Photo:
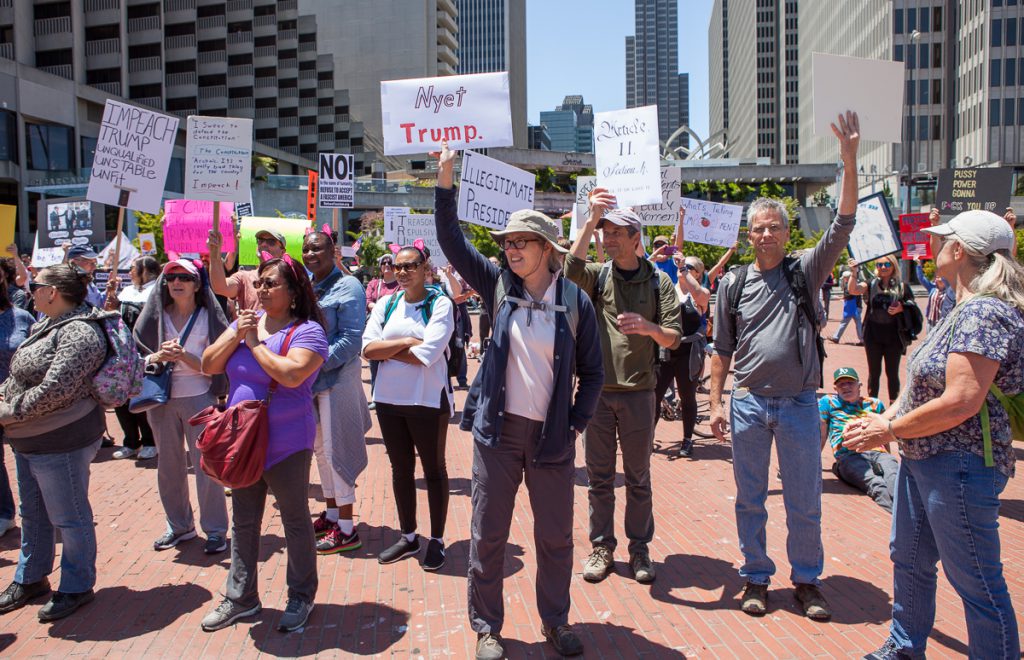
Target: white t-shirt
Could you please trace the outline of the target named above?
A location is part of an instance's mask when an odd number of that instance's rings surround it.
[[[511,312],[509,330],[510,347],[505,379],[505,411],[531,420],[543,422],[546,418],[553,391],[554,367],[554,347],[558,312],[551,310],[531,310],[520,306]],[[555,293],[558,280],[557,275],[552,280],[542,299],[537,300],[552,306],[555,302]],[[524,294],[528,300],[532,297],[524,290]]]
[[[379,362],[373,393],[373,401],[379,403],[437,408],[441,399],[441,394],[448,386],[447,366],[444,352],[454,328],[453,306],[449,298],[442,296],[435,299],[429,323],[424,325],[421,303],[407,304],[403,292],[398,292],[380,299],[372,311],[363,335],[362,351],[373,341],[398,339],[410,337],[421,339],[422,343],[409,350],[423,365],[414,365],[391,359]],[[385,326],[384,321],[385,312],[393,296],[401,296]],[[453,404],[449,395],[449,408]]]
[[[137,288],[134,284],[123,289],[118,294],[118,298],[120,302],[138,304],[144,304],[153,292],[156,281],[155,279],[143,285],[141,289]]]
[[[174,364],[171,380],[171,398],[184,398],[202,395],[210,389],[211,383],[211,378],[191,368],[183,360]],[[186,352],[197,357],[201,357],[203,352],[209,345],[209,326],[208,313],[205,308],[200,308],[196,320],[184,346]],[[187,325],[187,319],[180,330],[176,329],[166,308],[163,313],[163,321],[165,333],[164,341],[169,341],[179,337]]]

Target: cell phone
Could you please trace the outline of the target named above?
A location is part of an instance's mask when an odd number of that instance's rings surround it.
[[[669,255],[675,255],[678,251],[678,246],[670,245],[671,246],[666,246],[663,250],[662,254]]]

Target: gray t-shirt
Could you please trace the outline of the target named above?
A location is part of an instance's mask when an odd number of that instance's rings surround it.
[[[744,387],[761,396],[789,397],[817,389],[821,376],[815,345],[814,329],[798,309],[795,297],[787,282],[781,265],[768,271],[758,271],[752,264],[748,269],[736,319],[736,337],[730,317],[730,290],[737,277],[732,271],[724,277],[718,289],[715,307],[715,353],[733,358],[734,387]],[[820,297],[814,295],[825,281],[848,242],[854,226],[855,216],[837,216],[816,246],[799,257],[809,287],[816,312],[820,312]]]

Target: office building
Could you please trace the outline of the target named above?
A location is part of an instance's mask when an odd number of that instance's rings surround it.
[[[532,125],[528,126],[528,149],[550,151],[551,149],[551,141],[546,126],[542,124],[536,126]]]
[[[677,0],[635,0],[635,36],[626,36],[626,96],[627,108],[654,105],[658,106],[659,138],[663,144],[679,127],[687,124],[689,119],[688,76],[678,72],[678,23]],[[675,146],[689,146],[688,135],[684,134],[676,141]],[[681,91],[685,85],[686,91]]]
[[[458,11],[458,73],[465,74],[507,71],[509,75],[509,88],[514,144],[516,148],[525,148],[527,140],[526,0],[455,0]]]
[[[728,14],[729,0],[716,0],[713,5],[708,32],[709,94],[709,137],[724,132],[727,144],[729,125],[729,70],[728,66],[729,50],[729,29]]]
[[[540,122],[545,127],[550,140],[550,150],[555,151],[570,152],[593,153],[594,114],[592,106],[585,104],[581,95],[565,96],[562,104],[558,106],[552,111],[541,111]]]

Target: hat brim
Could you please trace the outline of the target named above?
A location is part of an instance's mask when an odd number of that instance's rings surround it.
[[[529,229],[514,229],[510,230],[491,231],[490,235],[500,247],[501,239],[513,233],[529,233],[537,236],[548,243],[560,254],[568,254],[569,251],[550,239],[542,233]]]
[[[839,377],[839,378],[834,380],[834,383],[838,383],[841,381],[846,380],[850,380],[855,382],[859,382],[859,378],[853,376],[847,375]]]
[[[939,236],[947,236],[955,234],[955,230],[950,223],[947,223],[934,226],[921,228],[921,232]]]

